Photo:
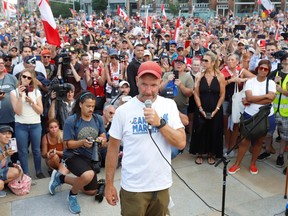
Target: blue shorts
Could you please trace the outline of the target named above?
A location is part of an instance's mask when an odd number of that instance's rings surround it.
[[[270,116],[269,117],[269,131],[267,133],[268,136],[273,136],[274,130],[275,132],[276,126],[275,116],[274,114]],[[243,113],[245,119],[248,119],[252,116],[247,113],[245,111],[244,114]]]

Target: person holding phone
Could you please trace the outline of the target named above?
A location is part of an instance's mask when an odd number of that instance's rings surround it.
[[[224,75],[220,72],[218,64],[218,58],[216,54],[211,51],[207,51],[203,57],[202,63],[204,71],[197,74],[194,93],[195,102],[198,108],[199,109],[195,109],[191,143],[191,153],[197,155],[195,163],[199,165],[203,164],[203,155],[207,153],[208,164],[211,165],[215,164],[215,158],[222,157],[223,151],[223,113],[222,106],[225,96],[225,80]]]
[[[34,165],[36,173],[36,178],[46,178],[42,172],[41,167],[41,153],[40,149],[41,141],[41,134],[42,130],[40,116],[43,112],[42,96],[40,92],[37,87],[36,76],[34,69],[28,68],[20,72],[19,80],[17,85],[17,89],[13,90],[10,95],[11,104],[15,113],[15,130],[16,138],[18,141],[18,152],[20,162],[22,167],[25,174],[29,175],[28,162],[28,136],[30,139],[34,161]]]
[[[193,94],[194,82],[192,78],[189,74],[186,73],[186,58],[183,56],[178,56],[174,61],[174,68],[173,72],[169,72],[165,73],[163,77],[163,81],[160,88],[161,91],[166,88],[168,84],[170,85],[171,82],[174,83],[174,87],[176,86],[177,88],[172,90],[174,90],[174,99],[177,105],[179,111],[186,115],[188,114],[189,96],[190,98]]]
[[[20,165],[14,164],[13,163],[11,167],[11,161],[10,157],[16,152],[10,148],[12,147],[9,147],[9,142],[12,136],[13,130],[13,128],[7,125],[0,125],[0,164],[1,162],[0,171],[0,198],[5,196],[8,194],[2,189],[4,189],[4,185],[15,179],[19,177],[21,173],[19,166]]]

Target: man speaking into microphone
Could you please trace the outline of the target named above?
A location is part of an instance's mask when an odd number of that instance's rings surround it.
[[[123,105],[117,108],[109,131],[110,137],[106,159],[106,181],[105,196],[109,204],[115,206],[119,200],[117,191],[114,185],[114,178],[115,170],[117,165],[120,142],[123,142],[123,152],[121,176],[121,188],[120,193],[121,215],[126,216],[164,216],[168,213],[169,195],[169,189],[172,184],[172,173],[171,168],[167,162],[171,163],[171,146],[181,149],[185,148],[186,142],[184,127],[181,122],[176,104],[173,100],[164,98],[158,95],[161,82],[161,78],[162,72],[160,67],[156,62],[149,61],[141,64],[138,70],[136,81],[139,90],[139,94],[131,99]],[[155,142],[151,139],[150,133]]]

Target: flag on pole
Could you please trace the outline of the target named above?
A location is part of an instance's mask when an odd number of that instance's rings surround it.
[[[124,10],[121,9],[119,5],[117,7],[117,11],[118,15],[122,18],[127,22],[129,18],[128,17]]]
[[[37,0],[37,5],[38,5],[42,20],[46,37],[48,43],[53,45],[60,46],[61,43],[59,35],[51,8],[48,0]]]
[[[69,9],[71,13],[73,18],[77,15],[77,14],[76,10],[74,10],[71,8],[69,8]]]
[[[164,3],[162,3],[161,7],[161,11],[164,19],[167,19],[167,16],[166,16]]]
[[[181,9],[179,12],[179,16],[177,17],[176,22],[174,34],[174,39],[177,43],[177,41],[179,37],[180,25],[180,21]]]
[[[264,12],[269,14],[274,10],[274,6],[271,2],[270,0],[258,0],[258,4],[263,6],[264,8]]]
[[[11,18],[9,17],[16,17],[17,11],[16,9],[17,5],[17,0],[2,0],[3,10],[4,16],[5,16],[7,20]]]
[[[94,21],[90,21],[84,20],[84,25],[88,28],[93,28],[95,25]]]

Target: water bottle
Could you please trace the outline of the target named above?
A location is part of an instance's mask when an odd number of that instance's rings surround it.
[[[97,141],[93,141],[92,156],[91,160],[94,162],[98,162],[99,160],[99,156],[98,151],[99,153],[98,148],[99,148],[98,143]]]

